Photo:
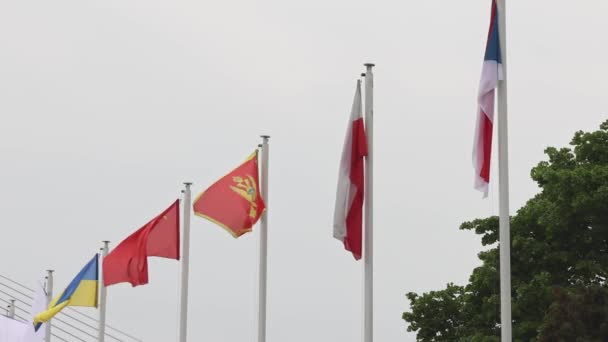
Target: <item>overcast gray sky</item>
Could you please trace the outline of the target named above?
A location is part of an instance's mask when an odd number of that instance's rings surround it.
[[[103,238],[117,243],[156,215],[180,195],[182,181],[192,181],[195,195],[240,163],[259,144],[259,134],[271,134],[269,219],[268,342],[359,341],[361,332],[362,264],[355,261],[332,236],[332,219],[338,164],[355,84],[364,62],[375,62],[375,338],[383,342],[414,341],[415,335],[407,333],[400,314],[408,308],[405,292],[442,289],[448,281],[463,284],[478,263],[479,239],[471,233],[457,230],[462,221],[498,213],[496,182],[486,201],[472,187],[471,148],[475,122],[477,90],[489,17],[490,1],[396,1],[310,0],[306,1],[80,0],[0,0],[0,212],[3,219],[0,273],[32,285],[48,267],[56,269],[56,290],[61,290],[98,249]],[[607,117],[608,3],[602,0],[508,1],[508,50],[511,207],[513,213],[539,190],[529,178],[529,169],[542,159],[545,146],[566,146],[575,130],[594,130]],[[257,231],[235,240],[221,228],[193,216],[191,245],[189,341],[255,341],[257,265]],[[156,258],[150,262],[150,284],[133,289],[127,284],[108,289],[108,322],[148,341],[175,341],[177,331],[179,263]]]

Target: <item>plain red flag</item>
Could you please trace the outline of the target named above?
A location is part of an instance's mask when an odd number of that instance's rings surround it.
[[[265,210],[265,204],[260,194],[259,187],[258,162],[257,150],[241,165],[219,180],[198,196],[193,205],[194,213],[219,225],[224,228],[236,238],[250,231]]]
[[[176,200],[169,208],[124,240],[103,259],[103,275],[104,285],[107,286],[128,281],[132,286],[144,285],[148,283],[148,269],[147,256],[155,256],[179,260],[180,256],[179,217],[179,200]]]

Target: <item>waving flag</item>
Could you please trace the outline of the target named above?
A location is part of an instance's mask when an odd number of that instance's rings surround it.
[[[494,114],[495,90],[498,85],[498,81],[503,79],[502,70],[502,59],[500,47],[500,42],[498,26],[498,14],[496,0],[492,0],[492,4],[491,19],[483,65],[478,95],[478,113],[476,130],[473,151],[473,163],[475,171],[475,179],[474,184],[475,188],[481,191],[487,196],[490,177],[490,167]]]
[[[45,290],[45,286],[41,282],[37,282],[35,289],[34,295],[30,309],[30,321],[32,321],[37,313],[41,312],[45,310],[47,306],[47,295]],[[36,327],[28,324],[22,340],[18,340],[21,342],[43,342],[45,335],[45,325],[43,324],[35,330]]]
[[[362,257],[362,221],[363,213],[362,209],[364,197],[364,158],[367,154],[367,142],[362,115],[361,86],[360,81],[357,81],[356,91],[348,124],[345,141],[340,163],[334,217],[334,227],[333,236],[343,242],[345,249],[351,252],[357,261]]]
[[[58,296],[52,300],[48,306],[47,310],[38,314],[34,318],[34,323],[36,332],[43,323],[49,320],[67,306],[97,307],[98,287],[98,254],[96,254],[85,266],[70,283],[66,289]]]
[[[194,202],[193,207],[195,214],[221,226],[236,238],[252,230],[252,226],[258,221],[266,207],[260,193],[258,169],[258,155],[257,151],[248,157],[244,163],[219,180],[198,196]]]
[[[179,260],[180,256],[179,209],[179,200],[176,200],[171,206],[124,240],[103,259],[103,277],[104,285],[108,286],[128,281],[133,287],[148,284],[148,256],[154,256]]]

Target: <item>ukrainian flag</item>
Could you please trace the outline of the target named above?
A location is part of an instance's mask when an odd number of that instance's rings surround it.
[[[98,254],[96,254],[78,274],[71,282],[65,290],[58,296],[51,301],[46,311],[37,314],[34,318],[35,331],[44,323],[48,321],[61,311],[65,306],[97,307],[98,289]]]

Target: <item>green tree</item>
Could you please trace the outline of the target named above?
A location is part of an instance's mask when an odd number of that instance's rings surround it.
[[[539,336],[538,340],[542,342],[557,342],[578,341],[601,342],[606,341],[606,336],[608,336],[608,290],[604,287],[596,285],[588,286],[577,286],[569,288],[562,288],[558,287],[554,288],[554,300],[549,307],[548,311],[540,328]]]
[[[608,315],[605,308],[608,301],[608,286],[606,282],[608,275],[608,120],[595,132],[576,132],[571,142],[571,147],[558,149],[551,147],[545,150],[548,160],[540,162],[531,172],[531,176],[542,191],[526,203],[511,219],[511,256],[513,336],[515,341],[608,341]],[[417,341],[500,341],[500,323],[498,217],[491,217],[463,223],[459,229],[473,231],[481,236],[482,245],[488,249],[477,254],[483,265],[474,269],[466,286],[447,285],[446,289],[421,294],[407,293],[411,311],[403,313],[403,318],[408,324],[408,331],[417,332]]]

